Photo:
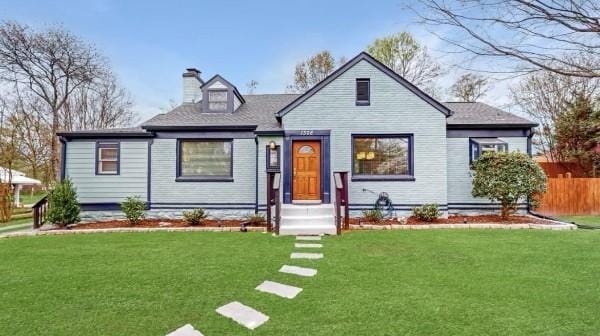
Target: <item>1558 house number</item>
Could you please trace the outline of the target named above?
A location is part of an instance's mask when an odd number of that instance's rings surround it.
[[[308,136],[313,135],[314,131],[312,130],[301,130],[300,133],[300,135],[304,136]]]

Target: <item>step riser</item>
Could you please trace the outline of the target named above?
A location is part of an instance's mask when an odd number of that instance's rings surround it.
[[[306,216],[308,217],[313,216],[324,216],[333,215],[334,211],[333,207],[303,207],[297,206],[299,207],[293,206],[295,207],[281,207],[281,216]]]
[[[326,227],[285,227],[281,226],[279,233],[281,235],[315,235],[326,234],[333,235],[337,234],[335,226],[331,227],[330,226]]]
[[[296,217],[292,218],[286,217],[281,217],[281,227],[288,226],[292,227],[299,226],[331,226],[335,227],[335,217],[321,217],[317,218],[303,217]]]

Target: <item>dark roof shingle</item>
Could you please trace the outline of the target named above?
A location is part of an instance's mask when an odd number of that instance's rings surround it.
[[[203,126],[256,126],[258,131],[273,130],[280,130],[281,128],[274,114],[299,96],[296,94],[264,94],[262,95],[244,95],[246,102],[239,107],[234,113],[210,112],[202,112],[202,103],[194,103],[182,104],[166,114],[160,114],[143,123],[141,126],[149,130],[164,127],[184,126],[188,127]]]
[[[481,125],[498,126],[522,126],[527,127],[536,126],[537,124],[531,121],[499,109],[481,102],[447,102],[443,104],[455,113],[447,118],[447,125],[452,126],[464,125],[471,126]]]

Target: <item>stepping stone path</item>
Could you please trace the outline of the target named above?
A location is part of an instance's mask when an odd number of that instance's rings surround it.
[[[321,240],[321,236],[296,236],[296,240],[314,241],[319,241]]]
[[[254,289],[264,292],[269,293],[285,298],[292,299],[296,297],[302,290],[302,288],[297,287],[283,284],[271,281],[265,281]]]
[[[239,302],[233,301],[216,309],[216,312],[223,316],[231,319],[249,329],[254,330],[269,320],[269,316]],[[294,298],[304,289],[297,287],[266,280],[256,287],[256,290],[289,299]],[[285,265],[279,269],[279,272],[284,273],[307,277],[314,277],[317,273],[316,269]],[[190,324],[187,324],[182,327],[166,335],[167,336],[204,336],[201,332],[197,330]],[[324,257],[323,253],[309,253],[293,252],[290,257],[293,259],[321,259]],[[295,243],[295,248],[321,248],[324,246],[319,243],[301,243]],[[322,236],[297,236],[296,241],[320,241]]]
[[[279,271],[279,272],[297,275],[307,277],[312,277],[316,275],[317,274],[317,270],[316,269],[294,266],[284,265]]]
[[[310,243],[295,243],[295,247],[298,248],[322,248],[323,246],[322,244]]]
[[[291,254],[291,259],[321,259],[323,258],[323,254],[321,253],[301,253],[295,252]]]
[[[186,324],[186,325],[166,335],[167,336],[204,336],[201,332],[197,331],[191,324]]]
[[[235,321],[249,329],[253,330],[263,324],[269,320],[268,316],[250,307],[244,305],[239,302],[232,302],[216,309],[216,312]]]

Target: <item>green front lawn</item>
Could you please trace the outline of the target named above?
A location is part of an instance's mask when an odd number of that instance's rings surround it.
[[[597,335],[600,325],[597,312],[600,305],[600,290],[597,285],[600,274],[600,232],[583,230],[568,232],[521,230],[417,230],[356,232],[323,239],[325,259],[309,261],[291,261],[288,256],[293,249],[294,237],[279,237],[258,233],[143,233],[97,234],[0,239],[0,335],[162,335],[189,322],[207,335],[582,335]],[[266,324],[251,332],[214,312],[215,308],[234,300],[255,307],[271,317]],[[262,280],[272,280],[305,288],[296,299],[288,300],[253,290]],[[320,272],[313,278],[303,278],[276,272],[284,264],[314,267]]]
[[[30,205],[35,203],[40,200],[45,196],[47,195],[47,192],[43,191],[39,191],[41,192],[36,192],[32,194],[30,193],[32,192],[21,192],[20,196],[20,200],[22,204]]]
[[[589,215],[591,216],[559,216],[560,219],[569,223],[574,222],[574,223],[593,227],[597,227],[600,228],[600,216],[593,216]]]

